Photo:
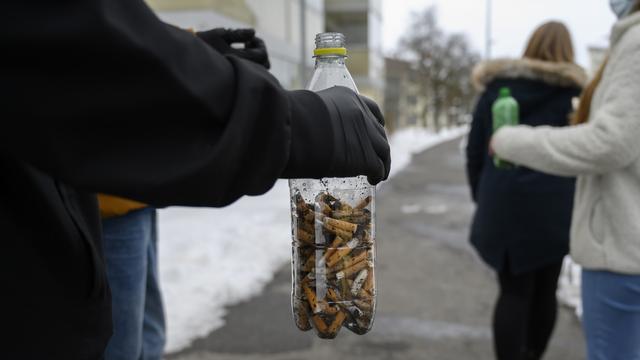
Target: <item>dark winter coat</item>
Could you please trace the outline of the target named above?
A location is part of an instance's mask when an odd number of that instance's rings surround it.
[[[190,34],[162,23],[141,0],[96,0],[66,1],[25,0],[4,2],[0,17],[0,100],[0,232],[0,306],[3,332],[0,359],[13,360],[99,360],[111,333],[110,297],[105,275],[101,241],[101,232],[95,193],[108,193],[157,206],[177,205],[200,206],[224,206],[244,195],[261,194],[269,190],[288,164],[291,139],[290,119],[304,117],[321,123],[330,115],[320,97],[310,92],[287,92],[261,67],[231,56],[224,57]],[[329,131],[317,135],[324,141],[333,138]]]
[[[485,261],[497,271],[503,271],[506,261],[511,272],[516,274],[534,270],[561,260],[568,252],[568,248],[575,179],[546,175],[521,166],[513,170],[498,170],[488,152],[489,143],[492,133],[492,116],[491,109],[501,87],[509,87],[520,106],[520,120],[522,124],[534,126],[544,125],[567,126],[572,108],[572,99],[578,96],[586,79],[584,71],[576,65],[554,63],[523,59],[519,60],[497,60],[482,64],[474,70],[474,83],[483,91],[475,110],[467,150],[467,172],[473,198],[477,205],[471,231],[471,242]]]

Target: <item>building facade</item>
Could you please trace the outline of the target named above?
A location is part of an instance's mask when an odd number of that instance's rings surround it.
[[[427,99],[421,93],[420,87],[416,80],[419,76],[412,63],[400,59],[390,58],[385,58],[385,65],[386,75],[385,84],[384,113],[388,130],[392,132],[399,129],[412,126],[426,126],[424,119],[423,112]]]
[[[146,0],[163,21],[185,28],[192,28],[196,30],[205,30],[217,27],[238,28],[255,28],[258,35],[267,42],[272,67],[271,71],[286,88],[303,88],[313,68],[314,35],[325,30],[324,0],[154,0]]]
[[[382,46],[382,0],[188,0],[147,0],[148,4],[153,8],[161,19],[176,26],[198,30],[203,30],[219,27],[237,28],[250,27],[256,29],[258,36],[264,39],[268,47],[273,73],[286,88],[304,88],[311,75],[314,63],[313,54],[315,34],[327,31],[343,32],[346,36],[349,53],[347,64],[361,93],[375,99],[382,107],[385,91],[385,65]]]
[[[385,64],[382,45],[382,0],[325,0],[325,16],[326,30],[332,32],[339,32],[345,34],[349,53],[348,67],[361,93],[374,99],[383,105],[385,90]]]

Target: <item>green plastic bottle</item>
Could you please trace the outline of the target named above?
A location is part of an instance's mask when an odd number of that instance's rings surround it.
[[[503,126],[514,126],[519,124],[519,104],[511,95],[511,90],[507,87],[502,87],[499,92],[499,98],[494,103],[492,107],[493,125],[493,131],[494,133]],[[511,169],[515,168],[515,165],[511,163],[501,159],[494,155],[494,165],[499,169]]]

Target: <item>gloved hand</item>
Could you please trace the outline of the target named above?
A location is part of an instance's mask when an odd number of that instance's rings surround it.
[[[211,30],[202,32],[197,32],[196,35],[210,46],[222,54],[226,55],[231,54],[264,66],[266,69],[270,69],[270,64],[267,49],[263,40],[255,36],[255,29],[232,29],[216,28]],[[244,48],[235,48],[230,45],[235,44],[244,44]]]
[[[326,109],[314,109],[311,104],[302,105],[306,110],[306,116],[296,114],[297,104],[293,103],[292,140],[289,163],[284,175],[289,178],[348,177],[362,175],[367,176],[370,183],[374,185],[388,178],[391,163],[389,146],[384,127],[384,119],[377,104],[368,98],[359,95],[345,87],[334,87],[316,93],[324,103]],[[302,91],[295,92],[294,101],[306,102],[304,97],[309,95]]]

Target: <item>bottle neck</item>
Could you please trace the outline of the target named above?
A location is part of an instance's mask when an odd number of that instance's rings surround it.
[[[316,58],[316,62],[315,64],[316,68],[320,66],[341,66],[346,67],[346,62],[345,64],[346,57],[344,56],[330,55],[325,55],[321,56],[317,56]]]

